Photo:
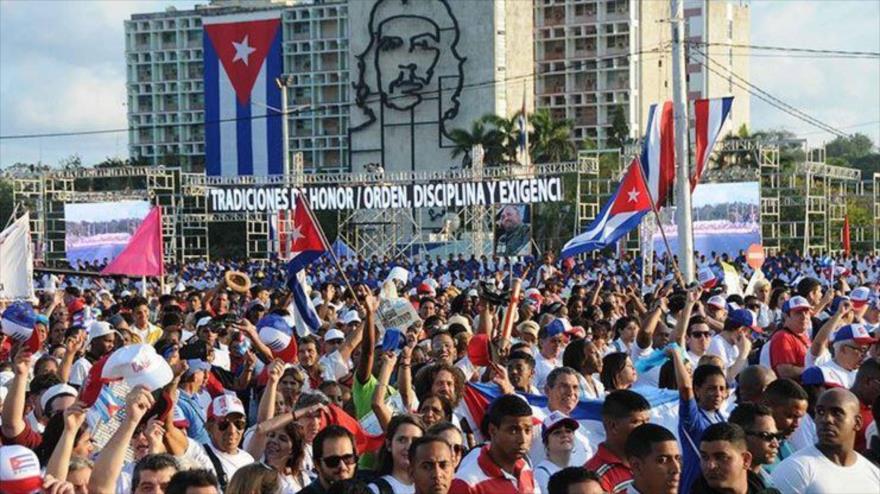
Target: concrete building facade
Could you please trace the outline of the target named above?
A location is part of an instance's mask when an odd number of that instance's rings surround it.
[[[573,138],[580,143],[588,139],[602,147],[606,146],[617,107],[623,109],[632,139],[643,135],[650,105],[672,98],[669,1],[609,0],[535,0],[536,107],[549,109],[553,116],[571,119],[574,123]],[[688,53],[688,99],[734,95],[736,99],[731,116],[731,129],[749,121],[749,95],[729,80],[706,69],[700,61],[725,74],[730,70],[748,81],[748,53],[746,49],[720,48],[714,44],[749,44],[749,4],[734,0],[685,0],[686,36],[689,41],[709,44],[694,46],[702,51],[708,49],[712,60],[711,64],[695,53]],[[716,54],[723,50],[723,58]]]
[[[202,52],[202,17],[265,9],[281,9],[284,72],[294,79],[287,96],[291,106],[301,109],[290,118],[290,151],[303,153],[306,170],[361,171],[370,163],[382,164],[386,170],[410,170],[423,161],[433,170],[457,165],[451,157],[449,129],[468,128],[473,121],[488,113],[510,116],[522,107],[548,109],[554,117],[574,121],[573,139],[580,144],[588,139],[605,147],[616,108],[622,108],[632,137],[642,136],[650,104],[672,97],[668,1],[610,0],[425,0],[273,1],[215,0],[193,10],[135,14],[125,24],[130,155],[157,164],[181,163],[186,169],[203,170],[205,151]],[[735,95],[730,130],[749,122],[749,96],[735,75],[748,80],[748,49],[725,45],[749,45],[749,7],[743,0],[684,0],[688,40],[710,60],[691,49],[687,65],[689,98]]]

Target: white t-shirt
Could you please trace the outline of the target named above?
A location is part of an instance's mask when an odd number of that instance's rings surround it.
[[[814,444],[799,451],[783,461],[772,472],[772,484],[784,494],[824,494],[828,493],[843,494],[859,494],[880,492],[880,469],[862,456],[856,453],[856,461],[852,466],[844,467],[831,462]]]
[[[535,375],[534,379],[535,385],[539,390],[543,390],[545,384],[549,373],[560,365],[558,357],[557,359],[549,360],[539,353],[535,354]]]
[[[406,485],[402,483],[391,475],[384,475],[380,478],[387,481],[395,494],[414,494],[415,490],[414,484]],[[374,484],[372,483],[367,486],[374,494],[380,494],[379,488]]]
[[[574,448],[571,455],[569,464],[573,465],[584,465],[595,453],[594,448],[591,444],[584,427],[579,427],[574,433]],[[541,435],[542,431],[542,425],[538,424],[533,427],[532,440],[529,453],[528,454],[531,464],[536,465],[546,459],[546,449],[543,443]],[[536,416],[543,418],[552,412],[544,406]]]
[[[839,365],[834,361],[832,360],[819,366],[821,370],[826,382],[835,383],[847,389],[851,389],[855,381],[857,370],[847,370]]]
[[[814,421],[808,413],[801,420],[797,428],[788,439],[788,443],[795,452],[815,444],[818,440]]]
[[[706,353],[720,357],[723,362],[725,370],[729,369],[734,363],[739,356],[739,350],[736,346],[729,343],[723,338],[721,334],[717,334],[711,338]]]
[[[345,362],[340,352],[337,350],[329,354],[322,356],[319,360],[319,365],[323,367],[322,378],[325,381],[335,381],[337,382],[348,374],[351,370],[350,362]]]
[[[554,474],[561,470],[561,468],[550,460],[544,460],[537,465],[533,470],[534,474],[535,485],[540,488],[540,491],[544,493],[548,492],[547,488],[548,486],[549,478]]]
[[[69,379],[69,384],[76,386],[82,386],[92,367],[92,363],[83,356],[75,361],[71,367]]]
[[[237,470],[242,467],[255,462],[254,458],[244,450],[240,449],[234,454],[229,454],[221,451],[209,445],[202,445],[191,439],[189,439],[183,457],[187,460],[201,468],[217,473],[210,458],[204,448],[211,447],[218,458],[223,469],[228,479],[231,479]]]

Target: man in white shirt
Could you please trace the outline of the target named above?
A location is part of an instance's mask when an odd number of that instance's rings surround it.
[[[855,381],[856,374],[859,367],[870,347],[877,340],[868,334],[867,328],[863,324],[855,323],[844,326],[838,330],[833,339],[833,347],[834,351],[832,360],[818,366],[825,378],[825,383],[831,383],[848,389],[852,387]]]
[[[243,433],[246,427],[245,410],[241,401],[234,394],[224,394],[213,399],[207,411],[207,429],[211,440],[209,444],[199,444],[191,438],[187,438],[187,444],[183,457],[202,468],[215,473],[223,489],[238,469],[255,461],[251,455],[239,447]]]
[[[729,380],[733,380],[748,363],[747,358],[751,348],[751,341],[746,333],[756,328],[754,315],[748,309],[737,309],[729,312],[722,331],[711,339],[706,353],[720,357],[722,361]]]
[[[543,417],[547,417],[553,412],[560,412],[566,416],[570,415],[578,403],[580,388],[577,371],[568,367],[560,367],[551,372],[543,389],[547,397],[547,407],[541,410]],[[595,452],[585,431],[581,430],[574,430],[574,446],[571,452],[570,465],[583,465]],[[532,464],[537,465],[546,458],[546,452],[543,443],[538,440],[533,440],[529,452],[529,458]],[[541,425],[535,425],[533,432],[533,438],[540,438],[542,432]]]
[[[832,492],[839,493],[858,493],[877,492],[880,481],[880,469],[854,450],[856,435],[860,433],[863,425],[858,398],[849,391],[841,388],[834,388],[823,392],[816,405],[815,418],[818,442],[797,452],[779,464],[772,474],[772,485],[784,493],[807,494]]]

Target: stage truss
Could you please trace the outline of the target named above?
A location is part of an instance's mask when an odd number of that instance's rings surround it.
[[[272,215],[264,212],[209,212],[207,200],[207,189],[217,186],[265,186],[356,185],[376,184],[393,185],[420,184],[514,178],[575,175],[578,184],[587,176],[596,176],[598,168],[595,159],[588,157],[569,162],[537,164],[528,168],[516,165],[486,168],[479,166],[470,169],[445,172],[351,173],[310,174],[304,172],[301,157],[297,154],[289,177],[208,177],[203,174],[183,173],[177,168],[151,167],[88,168],[12,176],[14,202],[31,212],[31,229],[38,259],[49,266],[62,266],[65,260],[64,204],[135,199],[146,200],[162,207],[166,263],[209,260],[209,228],[214,223],[241,222],[245,224],[245,248],[247,257],[256,260],[270,259],[275,251],[271,236]],[[360,256],[408,255],[430,246],[449,244],[457,252],[490,255],[496,209],[487,205],[443,209],[441,224],[424,209],[392,209],[337,212],[339,237]],[[592,208],[578,209],[582,216],[598,209],[597,200],[579,189],[578,196],[585,201],[594,201]],[[112,190],[109,185],[113,180],[130,185]]]
[[[444,172],[348,173],[305,174],[300,157],[296,154],[290,177],[208,177],[203,174],[183,173],[176,168],[150,167],[90,168],[6,176],[12,180],[15,204],[31,212],[31,228],[37,258],[52,267],[62,264],[65,258],[63,205],[69,203],[130,200],[147,200],[162,207],[166,262],[183,262],[209,259],[209,226],[221,222],[244,222],[245,226],[244,248],[249,259],[270,259],[275,251],[271,238],[270,213],[231,212],[209,213],[206,196],[209,188],[217,186],[261,186],[358,185],[373,184],[400,185],[527,177],[564,176],[568,188],[574,185],[576,202],[572,235],[583,231],[615,188],[634,148],[622,152],[614,150],[580,152],[576,161],[532,165],[529,169],[519,165],[484,168],[476,158],[471,169]],[[702,182],[759,181],[762,241],[769,254],[795,248],[815,252],[838,252],[842,247],[839,233],[847,212],[847,201],[859,200],[874,217],[872,227],[852,227],[853,248],[877,251],[880,231],[880,173],[863,182],[860,171],[826,164],[823,150],[808,150],[804,141],[727,140],[720,143]],[[472,206],[439,210],[415,209],[336,211],[339,238],[362,257],[409,255],[429,248],[446,245],[451,251],[491,256],[497,206]],[[616,153],[617,166],[600,171],[599,157],[602,152]],[[638,253],[640,235],[633,233],[623,245],[627,251]],[[729,167],[719,168],[717,162],[722,153]]]

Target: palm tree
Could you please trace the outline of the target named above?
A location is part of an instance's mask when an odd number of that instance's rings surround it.
[[[482,119],[478,119],[472,123],[470,131],[464,129],[456,128],[451,131],[449,135],[454,144],[451,153],[452,159],[462,155],[461,168],[470,168],[472,161],[471,150],[476,145],[483,145],[484,151],[489,143],[490,135],[488,130]]]
[[[492,149],[487,151],[487,156],[491,155],[491,160],[492,164],[498,164],[515,163],[517,159],[518,144],[520,131],[519,126],[519,117],[522,112],[517,112],[508,118],[492,114],[484,115],[481,120],[495,128],[492,130]]]
[[[570,139],[573,122],[568,119],[554,119],[546,108],[529,115],[529,121],[533,129],[529,136],[530,152],[533,162],[551,162],[568,161],[574,159],[576,152],[575,146]]]

